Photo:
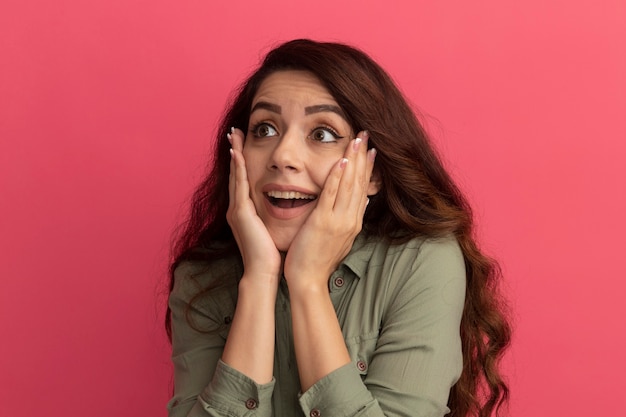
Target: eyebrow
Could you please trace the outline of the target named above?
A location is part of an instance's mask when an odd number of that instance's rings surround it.
[[[305,107],[305,115],[308,115],[321,112],[332,112],[337,114],[346,120],[345,114],[339,106],[323,104],[324,105],[317,105]]]
[[[305,107],[305,115],[308,115],[323,112],[332,112],[337,114],[343,118],[343,119],[347,120],[345,114],[339,106],[327,104],[320,104],[322,105],[317,105]],[[255,111],[260,109],[264,109],[274,113],[281,114],[282,110],[281,106],[264,101],[260,101],[255,103],[251,110],[251,114]]]
[[[252,108],[250,113],[252,113],[257,110],[259,109],[263,109],[279,114],[281,114],[282,110],[281,106],[267,102],[263,101],[258,101]]]

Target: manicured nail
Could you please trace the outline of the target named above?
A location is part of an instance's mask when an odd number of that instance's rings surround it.
[[[359,137],[358,137],[354,140],[353,149],[355,151],[357,151],[360,143],[362,142],[362,139]]]
[[[233,126],[232,128],[231,126],[230,131],[231,134],[235,132],[235,128]]]
[[[369,137],[369,133],[366,129],[365,132],[364,130],[361,136],[364,138],[362,139],[368,139]]]
[[[232,148],[230,148],[229,151],[231,158],[234,158],[234,152]]]
[[[340,165],[339,165],[342,169],[347,165],[348,161],[348,159],[346,158],[342,158],[341,162],[340,160]]]
[[[369,206],[370,200],[368,197],[366,200],[366,208],[367,206],[368,204]]]
[[[368,157],[372,163],[375,159],[377,154],[377,152],[375,148],[373,148],[368,151]]]
[[[231,145],[232,145],[232,135],[231,133],[227,133],[227,137]]]

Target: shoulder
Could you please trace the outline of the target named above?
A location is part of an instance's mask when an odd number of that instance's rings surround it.
[[[380,240],[361,241],[359,247],[350,254],[351,258],[344,263],[358,275],[369,290],[383,296],[386,301],[416,299],[423,296],[431,296],[442,297],[447,300],[454,300],[455,304],[465,298],[466,278],[464,255],[457,240],[453,235],[440,238],[431,238],[417,237],[399,245]]]
[[[457,239],[452,236],[437,238],[416,238],[404,244],[391,247],[387,254],[387,262],[390,262],[396,272],[395,276],[400,279],[409,280],[415,285],[419,285],[421,288],[435,286],[448,286],[452,284],[456,286],[462,286],[464,290],[466,276],[464,256]]]
[[[197,295],[204,294],[219,296],[236,292],[238,281],[241,275],[241,266],[238,260],[234,255],[208,261],[183,261],[174,270],[174,281],[172,290],[170,296],[170,300],[177,299],[186,303],[195,302],[203,303],[201,299]]]
[[[168,303],[171,313],[173,339],[177,341],[178,345],[185,345],[200,334],[218,332],[224,338],[227,333],[229,324],[235,309],[237,294],[237,284],[240,276],[239,271],[240,267],[236,257],[214,260],[210,262],[198,261],[184,261],[177,266],[174,272],[174,282]]]
[[[451,272],[457,272],[465,270],[463,253],[457,240],[453,235],[439,238],[431,238],[417,237],[400,244],[395,244],[379,239],[359,239],[355,244],[352,251],[343,262],[359,275],[365,275],[366,271],[382,269],[397,273],[404,272],[400,275],[414,275],[415,273],[426,272],[430,275]]]
[[[449,274],[465,276],[465,263],[463,253],[457,239],[451,235],[446,237],[425,239],[421,238],[414,239],[394,249],[400,252],[399,259],[411,274],[434,276],[449,275]]]

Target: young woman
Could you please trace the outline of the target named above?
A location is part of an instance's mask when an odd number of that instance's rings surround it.
[[[491,415],[507,398],[508,390],[496,366],[509,340],[509,329],[495,288],[500,274],[496,264],[480,252],[472,236],[472,217],[468,204],[443,167],[419,122],[388,75],[363,52],[341,44],[297,40],[285,43],[269,53],[258,70],[242,86],[225,114],[216,142],[211,171],[195,192],[188,222],[175,247],[167,323],[173,346],[174,394],[169,404],[170,416],[445,416]]]

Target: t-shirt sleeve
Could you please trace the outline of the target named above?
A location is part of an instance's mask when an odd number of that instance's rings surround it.
[[[233,314],[236,294],[232,288],[219,288],[212,291],[210,295],[190,304],[195,295],[201,290],[202,286],[197,279],[197,269],[189,264],[183,264],[176,269],[174,286],[169,298],[169,306],[171,310],[172,334],[172,359],[174,367],[174,393],[168,404],[169,417],[198,416],[243,416],[252,415],[262,417],[272,415],[271,399],[275,381],[265,384],[258,384],[243,374],[225,364],[220,360],[227,335],[227,326]]]
[[[362,361],[354,362],[336,370],[319,381],[302,395],[300,403],[306,416],[315,409],[322,416],[342,416],[377,417],[388,416],[421,417],[442,417],[449,412],[447,403],[451,387],[457,382],[462,370],[462,351],[460,335],[460,325],[465,299],[466,276],[463,256],[456,239],[428,240],[419,245],[408,244],[382,271],[381,280],[387,275],[390,284],[385,299],[385,308],[378,337],[369,362]]]

